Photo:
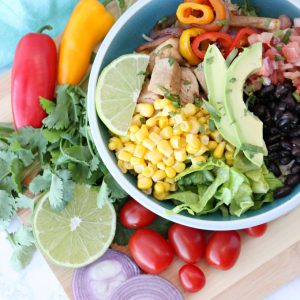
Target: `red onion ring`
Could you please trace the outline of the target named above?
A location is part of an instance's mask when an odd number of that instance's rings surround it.
[[[164,278],[156,275],[141,275],[132,278],[121,284],[112,294],[110,300],[173,300],[184,300],[183,296],[177,288],[170,282]]]
[[[130,278],[140,274],[142,272],[135,263],[126,255],[120,252],[112,250],[108,250],[102,257],[93,263],[85,267],[76,270],[73,275],[72,285],[74,300],[85,300],[89,299],[98,300],[108,300],[113,290],[119,286],[122,283]],[[97,275],[106,277],[97,280]],[[100,283],[106,281],[106,285]]]
[[[180,37],[184,29],[179,27],[169,27],[164,29],[163,29],[159,31],[153,31],[151,32],[150,37],[155,40],[155,39],[160,38],[166,36],[172,35],[174,37]]]

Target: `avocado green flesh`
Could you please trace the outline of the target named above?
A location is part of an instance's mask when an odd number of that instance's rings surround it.
[[[262,64],[262,43],[256,43],[242,52],[232,63],[227,72],[225,87],[225,108],[229,121],[235,126],[240,145],[250,145],[262,150],[260,152],[243,149],[246,156],[251,162],[260,167],[263,162],[263,154],[266,149],[263,137],[263,124],[259,119],[249,112],[243,100],[243,89],[247,78],[261,68]]]
[[[219,122],[215,121],[217,128],[223,137],[223,138],[236,147],[240,148],[240,144],[235,127],[231,125],[226,113],[224,105],[225,97],[224,98],[227,69],[226,61],[216,45],[210,45],[207,51],[204,61],[204,70],[206,82],[208,89],[208,93],[209,103],[213,105],[221,117]]]

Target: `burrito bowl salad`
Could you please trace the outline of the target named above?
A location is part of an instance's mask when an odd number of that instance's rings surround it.
[[[246,0],[241,7],[224,0],[195,0],[182,2],[177,9],[176,16],[167,16],[158,21],[149,35],[144,35],[145,43],[136,49],[136,53],[123,55],[115,60],[104,69],[99,78],[95,100],[99,117],[112,133],[107,147],[115,153],[118,166],[123,173],[130,173],[137,177],[137,187],[160,201],[170,201],[174,203],[173,214],[184,210],[191,214],[201,215],[219,210],[225,215],[240,216],[248,210],[258,209],[264,204],[289,194],[300,180],[300,17],[290,21],[288,16],[283,15],[276,19],[257,16],[256,10]]]

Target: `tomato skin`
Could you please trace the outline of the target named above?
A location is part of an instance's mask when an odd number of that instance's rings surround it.
[[[146,226],[152,223],[157,216],[157,215],[152,212],[143,206],[133,199],[131,199],[125,203],[121,209],[120,214],[120,221],[122,225],[128,228],[138,228]]]
[[[249,235],[253,237],[260,237],[264,235],[267,229],[268,225],[267,223],[265,224],[263,224],[249,228],[243,229],[244,232]]]
[[[131,237],[129,242],[129,246],[130,252],[133,258],[140,268],[145,272],[151,274],[158,274],[165,270],[172,262],[174,254],[172,249],[168,242],[158,233],[150,229],[143,228],[137,230]]]
[[[187,264],[183,266],[182,266],[179,271],[179,280],[182,286],[185,291],[193,293],[197,292],[203,288],[205,286],[206,280],[205,276],[202,270],[195,265],[191,264]]]
[[[178,224],[173,224],[169,229],[168,234],[168,238],[171,245],[176,255],[184,261],[188,263],[195,263],[203,257],[205,253],[206,243],[205,237],[203,231],[198,229],[192,228]]]
[[[233,267],[237,260],[239,256],[241,247],[241,241],[239,233],[236,231],[221,231],[219,232],[214,232],[210,238],[207,245],[206,252],[206,259],[209,264],[214,267],[221,270],[227,270]]]

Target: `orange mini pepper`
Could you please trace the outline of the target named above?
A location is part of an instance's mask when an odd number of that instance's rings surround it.
[[[214,15],[213,11],[209,6],[196,3],[188,2],[179,5],[176,14],[179,21],[184,24],[195,24],[199,25],[210,24],[214,19]],[[195,16],[196,13],[201,13],[201,16]]]
[[[196,37],[205,32],[204,31],[204,30],[200,28],[191,28],[183,31],[180,38],[179,45],[179,49],[182,56],[187,60],[190,65],[198,65],[201,61],[201,59],[197,57],[195,53],[193,52],[191,43],[191,39]]]
[[[58,75],[58,84],[67,84],[74,85],[78,84],[87,72],[92,52],[97,45],[105,36],[115,22],[113,15],[107,11],[103,5],[97,0],[80,0],[73,11],[63,34],[59,50]]]

